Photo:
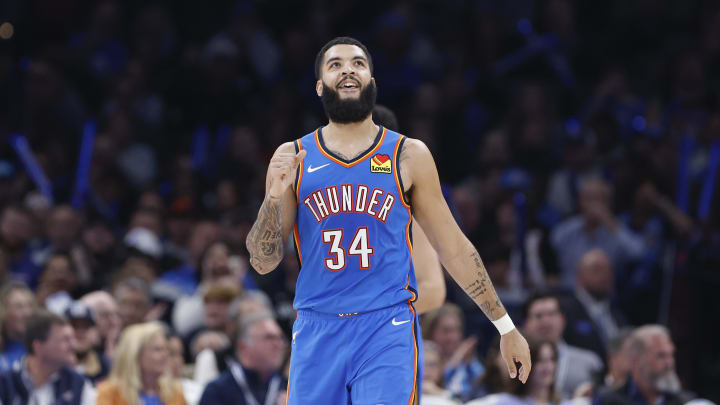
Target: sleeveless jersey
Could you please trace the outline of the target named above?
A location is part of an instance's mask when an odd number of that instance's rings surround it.
[[[334,154],[323,145],[322,127],[294,142],[296,150],[304,149],[307,153],[298,168],[295,186],[297,202],[297,215],[294,230],[294,239],[301,268],[297,282],[294,308],[348,316],[387,307],[416,299],[416,281],[412,262],[411,209],[404,196],[399,169],[399,153],[406,137],[381,127],[372,146],[358,157],[349,161]]]

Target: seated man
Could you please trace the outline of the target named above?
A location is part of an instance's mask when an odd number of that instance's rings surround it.
[[[73,329],[63,317],[41,309],[27,320],[25,343],[29,353],[18,367],[0,374],[0,404],[67,405],[95,405],[95,391],[87,380],[70,367],[76,361],[72,346],[73,336]]]
[[[270,313],[264,312],[251,315],[241,319],[235,341],[236,359],[221,376],[207,385],[200,401],[200,405],[227,404],[245,405],[258,404],[275,404],[287,385],[287,381],[280,375],[287,346],[287,341],[275,319]]]

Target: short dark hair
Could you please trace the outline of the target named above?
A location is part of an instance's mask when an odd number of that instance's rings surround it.
[[[560,299],[558,296],[550,291],[543,290],[539,290],[532,293],[526,300],[523,306],[523,313],[524,319],[528,319],[530,309],[533,304],[538,301],[546,299],[553,299],[557,302],[558,310],[562,311]]]
[[[390,109],[384,105],[376,104],[372,112],[372,116],[373,120],[376,124],[380,125],[392,131],[399,132],[399,127],[398,120],[394,112]]]
[[[337,37],[331,40],[324,45],[320,50],[316,56],[315,63],[315,71],[316,79],[320,79],[321,75],[321,67],[325,54],[332,46],[344,44],[357,46],[363,50],[367,59],[370,71],[373,72],[373,67],[372,58],[366,46],[358,40],[354,38],[350,37],[342,36],[344,37]]]
[[[68,321],[62,316],[46,310],[38,310],[29,317],[26,322],[26,330],[24,338],[24,343],[29,354],[34,354],[33,342],[38,341],[45,342],[47,340],[53,325],[58,325],[63,326],[68,324]]]

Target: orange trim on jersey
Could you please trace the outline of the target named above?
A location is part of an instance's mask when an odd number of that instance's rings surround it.
[[[290,379],[290,375],[291,369],[289,364],[288,366],[288,379],[286,389],[286,405],[289,405],[289,394],[290,390],[289,389]]]
[[[397,165],[394,169],[394,176],[399,195],[402,203],[406,208],[410,209],[410,204],[406,201],[405,196],[405,192],[401,187],[399,178],[400,174]],[[393,156],[393,164],[398,161],[397,158],[398,153],[400,152],[399,149],[400,144],[404,137],[405,136],[399,136],[394,149]]]
[[[414,357],[414,369],[413,384],[411,394],[408,405],[413,405],[417,404],[417,394],[416,389],[417,385],[418,363],[418,349],[416,333],[416,328],[417,316],[413,307],[409,302],[408,304],[409,308],[413,316],[412,333],[413,337]]]
[[[414,302],[417,300],[417,296],[415,292],[409,288],[410,284],[409,277],[408,275],[408,280],[406,286],[403,288],[405,289],[412,294],[413,298],[410,299],[409,302]]]
[[[383,131],[380,139],[375,146],[369,151],[360,157],[355,160],[351,163],[346,163],[334,157],[327,152],[323,147],[319,139],[319,131],[317,128],[315,131],[315,140],[319,151],[326,157],[334,162],[339,164],[347,168],[349,168],[363,161],[370,156],[376,152],[383,143],[386,135],[387,129],[383,127]]]
[[[296,196],[296,202],[299,207],[299,205],[300,200],[299,195],[299,191],[303,175],[304,169],[304,160],[300,162],[299,167],[299,174],[297,179],[296,180],[295,192]],[[298,151],[303,150],[301,138],[297,140],[298,150]]]
[[[293,235],[297,252],[298,257],[300,262],[300,266],[302,266],[302,255],[300,245],[300,241],[298,227],[297,222],[295,222],[294,227]]]

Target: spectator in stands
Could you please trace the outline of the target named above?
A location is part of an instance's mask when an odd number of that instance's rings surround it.
[[[38,303],[57,313],[62,313],[72,301],[71,295],[77,287],[77,275],[71,259],[68,254],[61,252],[53,252],[49,256],[40,275],[36,292],[36,299]]]
[[[147,283],[141,279],[137,278],[129,278],[118,283],[114,289],[114,297],[118,305],[118,311],[123,329],[131,325],[144,322],[151,308],[152,303],[152,299],[149,287]]]
[[[7,261],[11,277],[16,280],[23,281],[32,288],[36,285],[40,270],[40,267],[33,262],[31,255],[30,241],[33,234],[33,223],[30,215],[25,209],[17,205],[8,205],[2,211],[0,215],[0,244],[4,247]]]
[[[598,248],[604,250],[611,260],[614,268],[620,270],[625,268],[631,261],[640,259],[644,253],[644,242],[616,218],[611,209],[612,194],[610,185],[598,178],[591,178],[580,183],[579,190],[579,197],[580,215],[568,219],[557,226],[550,237],[557,254],[562,273],[561,277],[562,283],[567,289],[575,287],[577,265],[583,255],[594,248]]]
[[[208,383],[216,378],[227,369],[229,365],[236,361],[234,348],[228,347],[227,349],[217,350],[213,350],[207,349],[199,352],[195,358],[194,380],[204,387]],[[230,316],[231,320],[228,325],[233,326],[229,332],[229,336],[236,337],[239,326],[242,322],[242,320],[260,313],[273,313],[273,309],[271,301],[265,294],[260,291],[249,291],[241,298],[234,303],[230,310]]]
[[[605,252],[599,249],[593,249],[583,255],[578,265],[577,287],[572,295],[564,302],[563,311],[566,321],[566,325],[563,336],[568,344],[593,351],[602,359],[606,359],[606,348],[609,343],[618,334],[618,329],[626,324],[624,316],[612,301],[614,289],[614,275],[610,259]]]
[[[532,366],[527,382],[523,384],[517,379],[507,379],[502,392],[495,393],[466,403],[469,405],[489,405],[554,404],[570,404],[562,400],[555,387],[558,356],[558,352],[554,343],[546,340],[537,340],[530,339],[529,344],[531,356]],[[496,366],[504,366],[503,363]]]
[[[186,336],[195,329],[200,328],[203,324],[205,316],[204,311],[204,295],[209,286],[218,283],[223,283],[235,286],[240,289],[239,294],[245,289],[257,289],[254,285],[247,284],[246,280],[253,278],[247,271],[247,265],[245,261],[231,254],[228,244],[223,241],[216,241],[209,246],[202,256],[200,269],[201,283],[192,295],[180,297],[173,308],[172,320],[175,330],[182,336]]]
[[[65,319],[58,315],[44,310],[40,310],[28,318],[24,340],[29,352],[19,367],[0,373],[0,404],[15,404],[52,405],[56,404],[79,405],[95,405],[95,391],[87,380],[71,368],[75,358],[72,346],[73,332]]]
[[[597,375],[593,381],[582,384],[576,389],[574,401],[579,405],[582,405],[584,399],[588,404],[594,398],[596,394],[608,390],[616,390],[626,384],[628,376],[632,370],[632,356],[630,352],[630,339],[633,329],[629,328],[623,328],[618,333],[609,343],[607,350],[607,357],[606,362],[607,366],[605,376]]]
[[[222,352],[231,347],[231,343],[230,339],[226,333],[220,331],[210,330],[205,330],[195,335],[195,336],[190,342],[190,360],[194,362],[198,354],[203,351],[208,350],[215,352]]]
[[[423,374],[422,393],[420,405],[451,405],[458,404],[452,398],[452,394],[444,388],[443,375],[443,371],[440,359],[440,352],[438,346],[433,342],[428,340],[423,342],[424,358],[424,367]]]
[[[180,381],[185,399],[188,405],[197,405],[202,394],[203,386],[188,377],[186,370],[185,359],[185,352],[182,340],[179,336],[170,334],[168,338],[169,359],[171,373],[174,378]]]
[[[584,383],[592,380],[595,374],[601,372],[603,365],[602,361],[594,352],[569,345],[563,341],[562,336],[565,326],[565,318],[562,312],[558,298],[550,293],[539,292],[532,295],[526,303],[524,328],[528,335],[536,339],[547,340],[557,346],[557,369],[555,377],[555,386],[558,392],[565,398],[572,398],[577,387]]]
[[[257,403],[275,404],[279,395],[286,388],[286,382],[280,373],[286,353],[287,341],[273,315],[268,312],[264,312],[242,318],[235,341],[236,359],[220,377],[208,384],[204,391],[200,401],[200,405],[211,405],[223,403],[233,403],[239,405],[249,405]]]
[[[203,220],[197,222],[193,227],[187,242],[187,248],[188,260],[186,264],[178,268],[169,270],[162,275],[161,279],[176,286],[185,294],[190,295],[194,293],[198,285],[198,279],[203,275],[197,273],[202,271],[202,267],[205,259],[205,252],[210,248],[214,241],[218,241],[220,229],[217,223],[209,220]]]
[[[474,381],[485,372],[476,354],[477,337],[473,336],[464,339],[464,319],[461,309],[456,305],[448,302],[436,310],[428,312],[424,317],[422,327],[424,339],[434,342],[439,348],[445,386],[453,395],[463,401],[467,400],[471,394]]]
[[[632,361],[631,371],[625,384],[618,388],[603,390],[597,393],[596,403],[602,405],[638,404],[649,405],[660,403],[668,405],[683,404],[692,399],[692,394],[682,390],[681,383],[675,369],[675,347],[668,331],[665,327],[658,325],[646,325],[636,329],[629,338],[629,349]]]
[[[75,346],[74,348],[77,359],[76,371],[83,375],[96,385],[107,377],[110,371],[110,359],[96,349],[99,344],[100,338],[99,332],[95,320],[95,315],[89,307],[81,301],[74,301],[65,311],[65,316],[74,330],[75,338]]]
[[[117,304],[113,296],[104,291],[95,291],[88,294],[79,299],[89,307],[90,307],[95,317],[98,333],[100,338],[96,347],[99,353],[103,354],[109,358],[112,358],[116,342],[121,330],[122,326]]]
[[[157,404],[172,405],[185,405],[186,403],[180,383],[171,374],[169,359],[168,344],[163,326],[158,323],[150,322],[137,324],[127,327],[122,334],[113,361],[113,366],[109,378],[98,387],[97,405],[153,405]]]
[[[230,325],[230,308],[232,304],[240,295],[240,290],[235,285],[218,282],[207,286],[203,295],[204,305],[204,311],[203,325],[190,332],[185,339],[185,344],[190,344],[201,332],[208,331],[214,331],[222,333],[229,336],[228,326]]]
[[[33,294],[25,284],[18,282],[9,282],[0,288],[0,371],[8,369],[25,355],[26,349],[23,339],[26,331],[26,323],[36,306],[35,300]]]

